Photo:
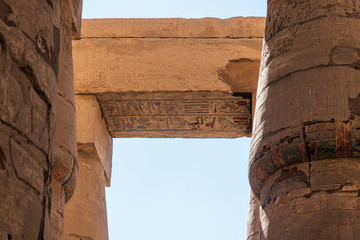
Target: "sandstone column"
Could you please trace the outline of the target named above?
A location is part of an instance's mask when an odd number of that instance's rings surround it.
[[[109,186],[110,181],[112,153],[112,140],[102,116],[97,100],[94,96],[76,95],[77,123],[78,151],[79,179],[77,188],[71,200],[65,207],[65,239],[73,240],[84,239],[99,239],[104,240],[108,239],[107,219],[105,195],[105,186]]]
[[[246,240],[258,240],[259,238],[259,226],[260,222],[259,218],[260,218],[259,212],[260,204],[259,206],[259,201],[252,191],[251,190],[249,207],[248,220],[247,227]]]
[[[74,33],[79,34],[80,29],[75,27],[77,22],[81,22],[81,10],[82,2],[78,0],[74,1],[70,0],[61,0],[60,31],[59,73],[58,76],[57,111],[56,125],[54,139],[54,158],[52,164],[52,191],[50,221],[51,228],[50,235],[51,240],[64,239],[64,205],[71,197],[75,189],[78,175],[77,156],[76,123],[75,98],[72,53],[72,38]],[[80,7],[80,14],[74,16],[74,12],[76,12]]]
[[[260,197],[260,239],[360,239],[360,197],[360,69],[360,4],[358,0],[341,1],[279,0],[269,0],[267,21],[258,89],[250,164],[250,180],[253,191]]]
[[[50,185],[50,175],[53,147],[53,137],[57,95],[58,61],[60,42],[60,1],[16,0],[0,0],[0,239],[49,239],[50,223],[49,219],[51,190]]]

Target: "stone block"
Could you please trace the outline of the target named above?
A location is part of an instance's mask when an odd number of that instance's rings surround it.
[[[161,91],[230,91],[235,87],[240,85],[232,81],[228,82],[221,77],[227,70],[228,64],[244,58],[259,63],[262,42],[262,38],[250,39],[213,39],[205,38],[195,39],[173,38],[87,38],[73,41],[75,88],[76,93],[91,94],[106,92],[119,92],[134,91],[138,92]],[[257,74],[246,75],[247,71],[243,71],[243,79],[257,83]]]
[[[77,125],[77,138],[78,152],[85,152],[94,156],[98,158],[101,162],[103,166],[106,179],[106,185],[110,186],[111,175],[112,157],[112,138],[110,134],[96,97],[92,95],[76,95],[76,105],[77,117],[76,121]]]
[[[264,38],[265,18],[261,17],[235,17],[227,19],[208,18],[196,19],[168,18],[155,19],[84,19],[82,23],[83,25],[81,37],[84,38],[99,37],[103,38],[112,37],[121,38],[126,37],[153,38],[239,38]]]
[[[234,137],[249,136],[251,129],[251,93],[233,95],[220,92],[197,92],[193,93],[175,92],[170,93],[160,92],[154,93],[109,93],[99,94],[98,98],[111,134],[114,137],[159,137],[172,138],[176,137],[193,138],[225,137],[230,138]]]

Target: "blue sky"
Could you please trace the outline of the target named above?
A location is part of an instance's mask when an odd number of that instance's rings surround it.
[[[247,166],[250,138],[235,139],[117,139],[114,144],[112,187],[107,189],[107,200],[110,240],[116,240],[239,240],[245,237],[249,196],[249,187],[247,177]]]
[[[113,166],[111,188],[106,188],[109,232],[110,240],[238,240],[245,239],[249,194],[249,186],[247,176],[247,167],[250,144],[250,138],[239,139],[114,139]],[[266,0],[181,0],[154,0],[150,1],[140,0],[84,0],[83,18],[155,18],[174,17],[193,18],[210,17],[227,18],[237,16],[266,16]]]
[[[83,17],[86,18],[163,18],[174,17],[193,18],[210,17],[227,18],[237,16],[266,16],[266,0],[100,0],[84,0]]]

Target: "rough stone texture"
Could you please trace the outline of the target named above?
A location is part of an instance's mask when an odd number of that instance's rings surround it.
[[[166,38],[83,38],[73,42],[75,85],[76,93],[87,94],[110,92],[122,92],[131,91],[142,92],[165,91],[231,91],[233,83],[228,83],[218,75],[227,69],[229,63],[247,59],[251,61],[260,61],[262,38],[244,39],[221,38],[217,39],[202,38],[196,39]],[[257,76],[253,81],[257,82]]]
[[[113,137],[234,137],[249,136],[251,121],[247,116],[253,112],[256,93],[259,63],[264,23],[264,18],[233,18],[224,20],[205,19],[104,19],[84,20],[82,39],[73,42],[74,56],[75,88],[77,94],[91,94],[97,96]],[[205,116],[193,111],[190,116],[186,110],[183,99],[190,100],[201,100],[209,109]],[[244,113],[244,106],[233,106],[239,98],[235,96],[248,96],[252,95],[250,111]],[[115,113],[123,102],[122,98],[129,98],[127,105],[132,109],[126,115]],[[224,106],[230,104],[227,108],[232,110],[225,112],[218,111],[211,106]],[[160,99],[159,108],[151,110],[150,104],[154,103],[154,99]],[[141,109],[144,105],[148,106],[146,113]],[[169,111],[169,101],[173,106]],[[235,97],[230,96],[233,92]]]
[[[54,160],[52,166],[52,177],[64,185],[66,197],[65,200],[68,201],[71,197],[75,189],[76,185],[78,171],[77,168],[77,150],[76,127],[75,93],[74,88],[72,53],[72,47],[71,43],[72,37],[72,22],[71,9],[72,1],[68,0],[62,0],[62,6],[60,36],[59,68],[58,83],[57,106],[57,114],[54,141]]]
[[[248,220],[247,227],[246,240],[258,240],[260,236],[260,215],[259,211],[260,209],[260,205],[259,201],[253,192],[251,190],[249,207]]]
[[[53,179],[51,183],[52,196],[51,199],[50,225],[51,228],[50,233],[50,240],[60,240],[64,239],[64,215],[65,197],[65,193],[63,185],[57,181]]]
[[[82,12],[83,0],[72,0],[71,12],[72,18],[72,35],[73,39],[77,39],[80,37],[81,33],[82,14]]]
[[[251,114],[251,93],[245,93],[233,95],[220,92],[174,92],[168,93],[159,92],[155,93],[107,93],[98,95],[99,100],[101,105],[112,137],[162,137],[166,138],[183,137],[199,138],[220,137],[230,137],[249,136],[251,132],[252,117]]]
[[[196,19],[168,18],[155,19],[84,19],[83,23],[82,38],[106,38],[110,37],[123,38],[180,38],[263,38],[264,34],[265,18],[261,17],[234,17],[227,19],[208,18]]]
[[[89,95],[76,95],[77,123],[77,137],[78,151],[86,152],[95,156],[99,159],[103,166],[105,176],[106,180],[106,186],[110,186],[111,177],[112,157],[112,138],[108,130],[108,128],[103,118],[98,101],[95,96]]]
[[[104,169],[100,160],[97,155],[95,155],[91,152],[84,151],[79,147],[78,157],[79,169],[79,182],[75,193],[71,200],[65,207],[65,240],[94,240],[96,239],[107,240],[108,238],[107,219],[105,193],[105,182]]]
[[[79,173],[79,180],[77,188],[71,200],[65,207],[65,227],[64,231],[66,240],[99,239],[108,239],[107,220],[105,193],[105,186],[110,186],[111,176],[112,152],[112,139],[103,118],[98,101],[95,96],[77,95],[76,100],[77,117],[76,122],[77,125]]]
[[[260,239],[353,239],[360,239],[359,227],[360,225],[360,200],[359,196],[360,182],[360,164],[358,159],[347,159],[339,158],[312,162],[311,168],[309,164],[295,164],[280,170],[270,177],[263,187],[261,194],[261,210],[260,214],[261,220],[261,234]]]
[[[0,239],[49,239],[50,223],[50,199],[51,195],[50,182],[50,166],[52,159],[52,147],[54,127],[57,86],[58,62],[60,39],[60,5],[58,1],[36,1],[0,0],[0,134]]]
[[[360,119],[357,102],[360,91],[360,39],[359,1],[334,1],[330,4],[324,0],[314,2],[309,0],[293,1],[282,0],[278,1],[270,0],[268,4],[268,13],[261,65],[250,158],[250,182],[253,190],[261,199],[261,212],[260,239],[327,239],[331,236],[337,239],[359,239],[354,232],[360,222],[357,205],[359,185],[358,163],[360,144]],[[333,208],[325,207],[334,204]]]
[[[52,190],[50,220],[51,227],[50,236],[50,240],[62,240],[64,235],[64,205],[71,197],[75,189],[78,175],[77,162],[76,122],[75,99],[72,54],[72,20],[72,0],[63,0],[61,3],[60,28],[60,42],[59,61],[58,84],[56,115],[56,124],[54,136],[54,155],[51,172],[52,178]]]

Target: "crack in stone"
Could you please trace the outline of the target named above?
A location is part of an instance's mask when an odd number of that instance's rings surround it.
[[[24,73],[27,78],[30,82],[34,90],[37,94],[46,104],[50,104],[50,101],[48,97],[45,92],[41,89],[39,82],[32,67],[29,65],[22,66],[17,62],[20,66],[18,67],[20,71]]]
[[[307,178],[309,183],[309,187],[311,191],[311,153],[310,142],[308,141],[307,140],[306,130],[305,123],[302,128],[304,144],[305,144],[305,149],[307,157],[308,163],[308,174]]]
[[[31,189],[38,195],[40,196],[41,194],[36,187],[35,187],[30,183],[26,180],[19,176],[17,169],[15,167],[14,160],[11,156],[10,160],[11,158],[11,165],[17,179],[19,180]],[[9,140],[13,139],[16,142],[20,145],[22,145],[16,141],[14,138],[14,136],[11,136]],[[10,152],[12,153],[13,150],[12,149],[10,144]]]
[[[360,194],[360,190],[348,190],[342,191],[345,186],[350,186],[353,184],[349,183],[347,183],[340,185],[337,189],[327,190],[312,190],[310,193],[302,195],[307,199],[311,197],[315,194],[320,193],[326,193],[330,195],[338,192],[347,193],[358,193],[358,195]]]
[[[58,95],[61,97],[67,102],[75,109],[76,109],[76,107],[72,101],[67,98],[66,98],[65,94],[64,94],[60,92],[58,92]]]
[[[48,156],[48,155],[43,149],[39,147],[34,143],[32,141],[27,135],[15,127],[10,124],[11,123],[6,122],[1,119],[0,118],[0,123],[4,125],[14,131],[19,135],[24,138],[25,138],[27,143],[37,148],[40,152],[46,156]]]
[[[0,146],[0,170],[6,170],[6,168],[5,164],[6,160],[5,155]]]
[[[74,237],[80,240],[93,240],[93,238],[79,235],[77,234],[65,234],[68,236]]]
[[[1,49],[0,50],[1,50],[0,54],[2,55],[6,55],[7,53],[7,45],[6,40],[2,33],[0,31],[0,45]]]
[[[45,92],[45,91],[41,89],[40,85],[33,68],[29,65],[22,66],[16,61],[14,61],[20,65],[19,67],[18,67],[21,72],[23,72],[29,81],[35,92],[39,97],[45,103],[47,107],[46,114],[46,125],[50,130],[51,120],[51,112],[52,106],[49,98]],[[48,141],[49,141],[48,146],[51,146],[50,137]],[[48,159],[49,164],[50,163],[50,159]],[[44,125],[43,132],[45,128],[45,126]]]
[[[49,167],[48,168],[45,172],[44,170],[44,186],[42,203],[42,216],[41,220],[39,233],[38,238],[38,240],[46,240],[45,236],[44,235],[45,231],[46,217],[46,206],[48,209],[48,219],[50,219],[51,207],[51,190],[50,186],[51,176],[50,174]]]
[[[356,70],[360,70],[360,63],[359,65],[354,63],[350,64],[342,64],[334,65],[330,64],[326,65],[322,64],[320,65],[314,66],[304,69],[300,69],[286,74],[281,76],[279,76],[274,80],[270,81],[261,91],[259,95],[260,95],[269,87],[286,78],[290,77],[292,75],[300,72],[304,72],[315,69],[319,69],[335,67],[348,67]]]
[[[287,30],[296,26],[300,26],[304,24],[319,20],[323,19],[328,17],[328,15],[320,15],[320,16],[303,21],[299,22],[297,22],[288,26],[282,28],[278,27],[280,28],[275,31],[275,32],[271,33],[273,34],[269,33],[269,31],[265,31],[265,41],[267,42],[271,40],[274,36],[283,31]],[[270,26],[270,22],[268,21],[265,23]],[[267,33],[269,36],[270,37],[266,37]]]

